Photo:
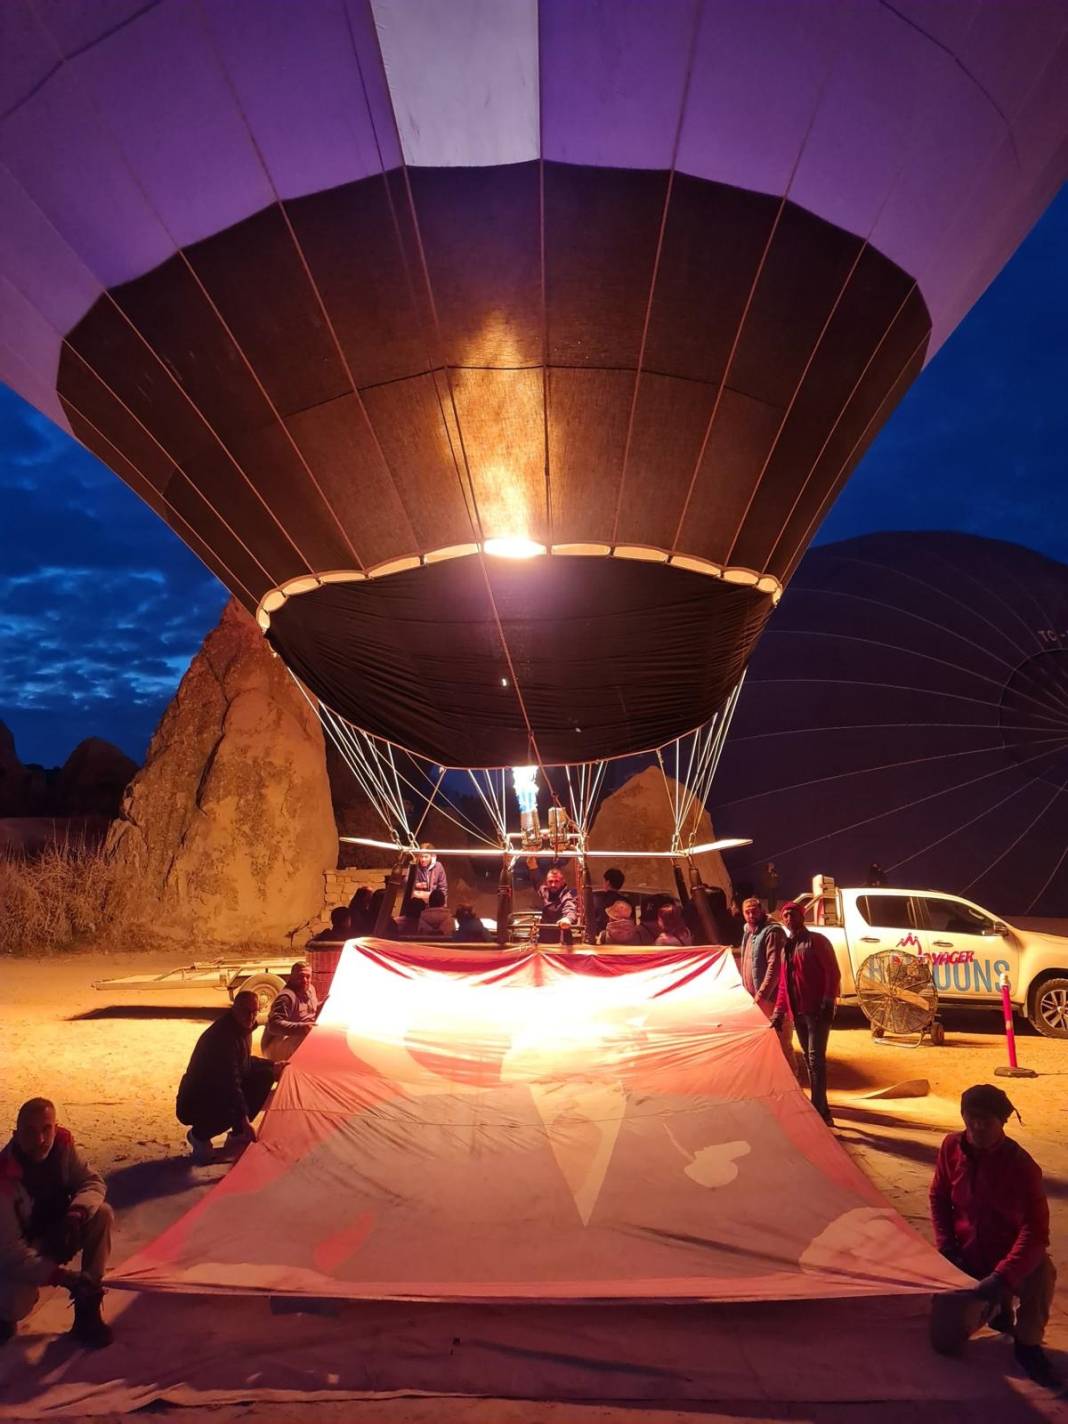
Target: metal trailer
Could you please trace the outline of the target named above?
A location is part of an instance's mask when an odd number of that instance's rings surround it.
[[[236,994],[242,990],[255,993],[259,1007],[258,1022],[264,1022],[275,997],[282,987],[298,955],[291,954],[285,957],[237,958],[195,962],[156,974],[137,974],[94,981],[91,986],[98,991],[126,993],[131,992],[163,992],[178,991],[188,987],[211,988],[226,992],[232,1002]]]

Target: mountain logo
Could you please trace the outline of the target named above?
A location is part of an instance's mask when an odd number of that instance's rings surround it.
[[[922,947],[920,941],[916,935],[911,932],[898,941],[897,948],[913,948],[919,951]]]

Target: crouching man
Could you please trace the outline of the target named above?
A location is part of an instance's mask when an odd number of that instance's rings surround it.
[[[36,1304],[41,1286],[62,1286],[70,1292],[75,1310],[71,1334],[88,1347],[103,1348],[112,1342],[112,1330],[101,1318],[102,1280],[109,1255],[113,1214],[105,1199],[105,1184],[77,1149],[70,1131],[57,1124],[54,1104],[46,1098],[34,1098],[23,1104],[18,1113],[13,1138],[0,1152],[0,1346],[14,1336],[17,1322],[27,1316]],[[67,1265],[80,1253],[80,1271]]]
[[[274,1062],[282,1062],[289,1059],[311,1030],[316,1021],[319,1007],[310,969],[306,962],[300,961],[293,964],[285,986],[274,999],[262,1037],[261,1050],[265,1059]]]
[[[1034,1381],[1054,1389],[1061,1383],[1041,1345],[1053,1300],[1056,1272],[1049,1254],[1049,1211],[1039,1166],[1027,1152],[1005,1133],[1005,1124],[1015,1109],[1003,1090],[989,1083],[972,1086],[961,1095],[961,1112],[965,1131],[948,1134],[940,1148],[929,1196],[936,1247],[956,1266],[979,1280],[970,1295],[976,1308],[967,1317],[966,1332],[983,1324],[1014,1337],[1016,1359]]]
[[[251,1055],[251,1040],[259,1009],[257,996],[248,990],[237,993],[229,1010],[207,1028],[198,1039],[177,1093],[176,1114],[179,1122],[190,1127],[187,1135],[194,1163],[205,1164],[214,1159],[213,1138],[229,1130],[226,1147],[231,1154],[257,1139],[252,1120],[259,1114],[282,1067]]]

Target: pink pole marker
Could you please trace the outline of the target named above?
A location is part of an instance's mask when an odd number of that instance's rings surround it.
[[[999,978],[999,987],[1001,992],[1003,1015],[1009,1064],[995,1069],[995,1076],[1022,1077],[1038,1077],[1036,1071],[1028,1068],[1022,1068],[1018,1065],[1009,976],[1004,971]]]

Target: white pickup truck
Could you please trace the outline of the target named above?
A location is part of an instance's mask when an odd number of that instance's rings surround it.
[[[1000,998],[999,979],[1004,972],[1009,978],[1012,1002],[1045,1037],[1068,1038],[1068,938],[1013,927],[990,912],[959,896],[935,891],[889,888],[838,888],[829,876],[816,876],[812,893],[799,897],[807,922],[822,931],[834,947],[842,974],[841,1000],[856,1003],[856,975],[865,959],[884,949],[916,954],[930,962],[933,982],[941,1000],[965,1003],[992,1002]]]

